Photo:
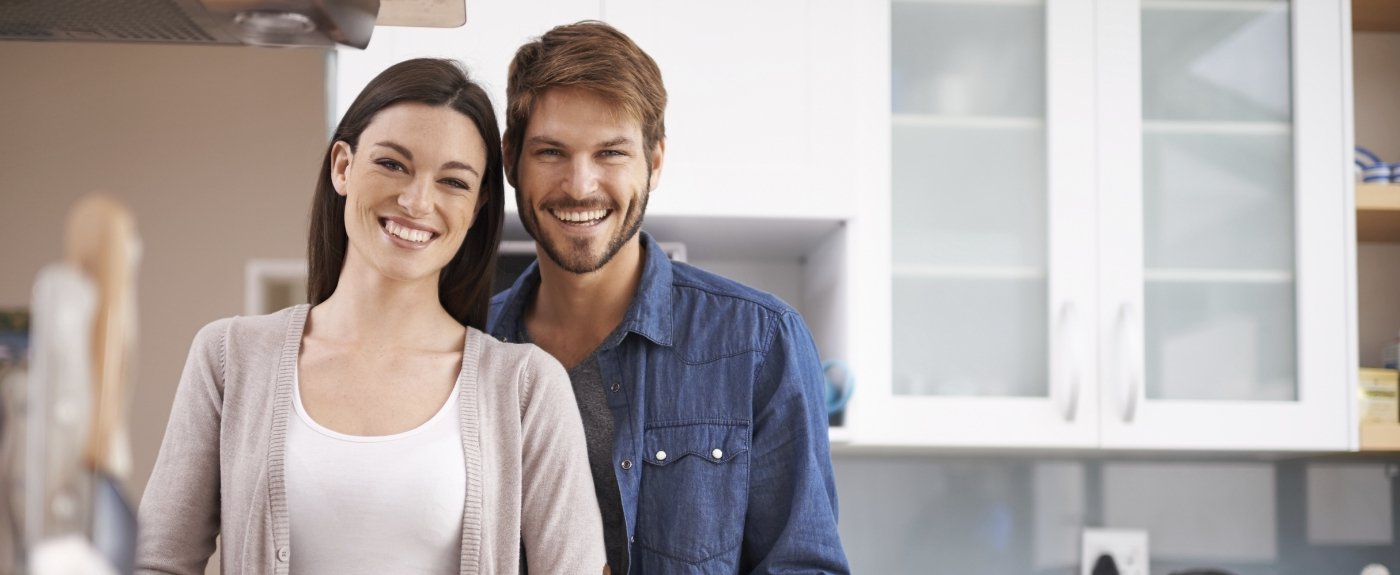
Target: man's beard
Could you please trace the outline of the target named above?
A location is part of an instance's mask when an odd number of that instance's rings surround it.
[[[617,254],[640,230],[649,198],[649,192],[642,194],[640,201],[634,201],[630,203],[621,226],[608,243],[602,254],[595,257],[591,252],[592,240],[584,238],[569,238],[553,241],[541,232],[537,214],[544,213],[544,217],[555,217],[548,213],[550,208],[584,206],[551,206],[521,210],[521,220],[527,232],[543,249],[547,257],[559,267],[571,273],[580,274],[595,272],[609,263]],[[600,206],[592,204],[586,207],[610,209],[609,217],[618,217],[618,210],[613,206]],[[517,189],[517,205],[521,205],[520,193]]]

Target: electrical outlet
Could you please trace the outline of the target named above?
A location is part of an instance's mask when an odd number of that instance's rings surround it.
[[[1106,554],[1112,557],[1120,575],[1149,575],[1148,535],[1145,530],[1121,529],[1085,529],[1083,533],[1080,575],[1093,575],[1093,569],[1099,557]]]

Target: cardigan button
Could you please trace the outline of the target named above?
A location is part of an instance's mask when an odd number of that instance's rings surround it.
[[[277,559],[281,562],[288,562],[290,556],[290,552],[288,547],[284,546],[277,550]]]

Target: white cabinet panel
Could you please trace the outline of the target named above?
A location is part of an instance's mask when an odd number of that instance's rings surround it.
[[[725,0],[704,3],[648,0],[604,0],[605,20],[625,31],[659,63],[669,91],[667,163],[663,180],[649,207],[658,213],[831,218],[850,218],[858,193],[872,193],[856,166],[854,147],[859,119],[854,109],[859,88],[848,81],[848,71],[863,64],[845,42],[860,41],[845,24],[858,2],[788,0],[764,2]]]

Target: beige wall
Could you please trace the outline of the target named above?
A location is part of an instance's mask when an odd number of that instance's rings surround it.
[[[151,471],[191,338],[199,327],[216,318],[243,312],[243,262],[252,257],[303,257],[309,203],[326,136],[324,51],[181,46],[59,44],[0,42],[0,285],[0,307],[28,306],[32,281],[39,267],[60,257],[62,221],[67,207],[81,194],[100,189],[112,192],[133,207],[145,248],[139,283],[140,344],[132,418],[134,471],[130,487],[138,498]]]
[[[1389,162],[1400,162],[1400,96],[1400,37],[1400,33],[1359,33],[1354,35],[1353,47],[1355,138],[1357,144],[1368,148]]]
[[[1400,162],[1400,99],[1395,95],[1400,94],[1400,33],[1361,33],[1355,35],[1353,43],[1355,136],[1357,144],[1367,147],[1389,162]],[[1362,366],[1378,368],[1381,364],[1381,348],[1400,331],[1400,244],[1364,243],[1358,246],[1358,293],[1359,353]]]

